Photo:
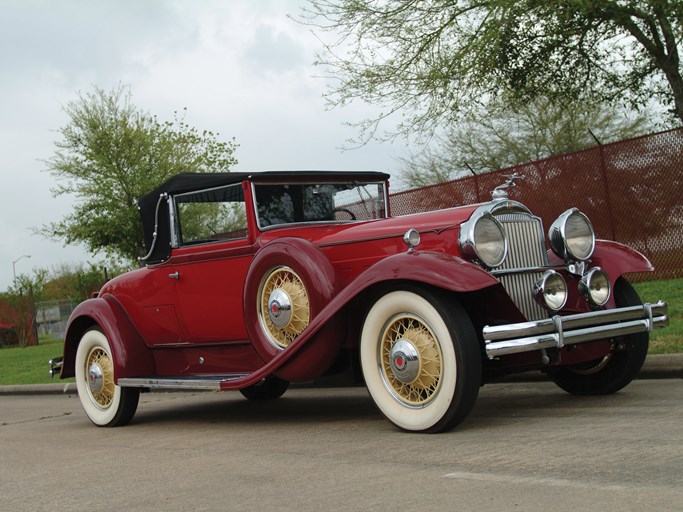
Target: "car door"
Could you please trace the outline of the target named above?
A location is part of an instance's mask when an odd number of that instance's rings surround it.
[[[252,259],[252,251],[246,240],[239,240],[200,250],[185,251],[179,250],[179,255],[174,257],[170,278],[175,280],[179,310],[187,340],[192,343],[219,342],[238,342],[247,340],[242,303],[242,294],[246,274]]]
[[[243,289],[247,271],[253,257],[253,250],[249,240],[243,191],[241,184],[182,194],[174,197],[176,231],[172,256],[169,262],[168,278],[175,281],[178,308],[188,343],[199,343],[243,342],[248,339],[245,326],[242,302]]]

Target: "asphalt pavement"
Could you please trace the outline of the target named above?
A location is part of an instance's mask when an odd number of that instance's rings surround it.
[[[683,510],[683,379],[639,379],[620,392],[609,396],[578,397],[565,393],[550,382],[493,383],[482,388],[471,415],[453,431],[433,436],[402,433],[382,417],[364,388],[291,389],[279,400],[260,402],[245,400],[240,393],[186,392],[145,393],[132,423],[122,428],[95,428],[83,413],[78,398],[74,394],[0,396],[0,511],[31,512],[55,509],[104,512],[245,511],[275,510],[286,512],[408,511],[639,512],[643,511],[676,512]]]

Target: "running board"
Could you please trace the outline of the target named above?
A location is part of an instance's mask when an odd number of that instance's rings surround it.
[[[221,391],[221,383],[237,380],[245,377],[249,375],[248,373],[237,373],[235,374],[201,375],[166,377],[139,377],[119,378],[117,384],[122,387],[144,388],[157,389],[177,389],[208,390]]]

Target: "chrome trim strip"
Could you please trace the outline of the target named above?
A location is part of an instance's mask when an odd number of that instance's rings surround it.
[[[529,215],[533,215],[531,211],[526,206],[519,202],[512,200],[499,200],[497,201],[492,201],[484,204],[478,207],[473,214],[480,214],[485,211],[497,216],[497,215],[515,213],[525,213]]]
[[[650,304],[563,316],[558,315],[543,320],[496,326],[484,326],[483,331],[487,356],[491,358],[510,354],[550,348],[560,348],[565,345],[570,345],[641,332],[646,332],[669,325],[668,308],[666,302],[660,301],[654,305]]]
[[[222,382],[234,380],[247,376],[247,373],[238,373],[236,374],[214,375],[207,375],[205,376],[197,375],[189,377],[134,377],[122,378],[118,379],[117,384],[122,387],[147,388],[156,389],[181,389],[204,390],[221,390],[220,386]]]
[[[171,248],[179,248],[180,244],[179,223],[176,214],[176,206],[175,197],[171,197],[171,201],[168,201],[170,230],[170,240]]]

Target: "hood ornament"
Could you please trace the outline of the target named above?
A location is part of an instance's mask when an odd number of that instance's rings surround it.
[[[492,192],[493,201],[504,200],[508,199],[508,189],[515,187],[516,185],[515,181],[518,180],[525,179],[525,175],[514,173],[510,175],[503,175],[508,179],[505,183],[495,188]]]

